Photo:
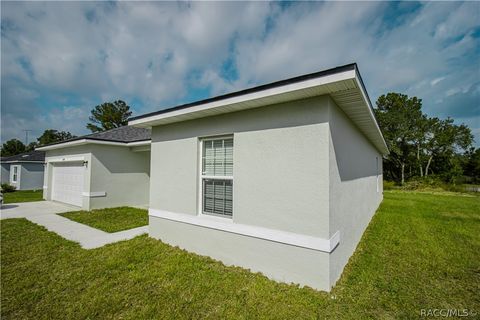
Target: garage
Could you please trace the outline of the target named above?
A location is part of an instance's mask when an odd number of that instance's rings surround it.
[[[84,170],[83,162],[71,162],[67,163],[57,163],[53,165],[52,184],[52,200],[61,202],[77,206],[82,207],[82,196],[84,181]]]

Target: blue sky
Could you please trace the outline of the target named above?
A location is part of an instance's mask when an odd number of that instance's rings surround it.
[[[102,102],[122,99],[130,104],[135,115],[302,74],[318,71],[357,61],[372,102],[384,93],[395,91],[422,98],[425,112],[431,116],[452,117],[458,123],[465,123],[473,130],[478,147],[480,139],[480,4],[473,2],[303,2],[299,3],[237,2],[184,3],[164,2],[1,2],[1,142],[13,138],[24,140],[24,129],[32,130],[30,141],[47,129],[67,130],[77,135],[89,133],[85,127],[91,109]]]

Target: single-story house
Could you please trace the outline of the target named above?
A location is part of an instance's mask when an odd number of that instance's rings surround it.
[[[375,118],[369,98],[356,64],[344,66],[252,88],[131,118],[128,124],[139,128],[151,128],[151,170],[149,206],[149,235],[193,252],[220,260],[229,265],[235,265],[258,271],[275,280],[296,283],[327,291],[336,283],[382,199],[382,156],[389,152]]]
[[[62,202],[88,210],[107,207],[124,206],[147,206],[149,202],[150,148],[150,141],[151,131],[147,129],[125,126],[106,131],[90,134],[65,141],[37,148],[46,153],[45,158],[44,191],[43,195],[44,199]]]
[[[45,152],[40,151],[33,151],[7,157],[2,157],[1,161],[1,183],[7,183],[16,187],[16,190],[33,190],[42,189],[43,184]]]

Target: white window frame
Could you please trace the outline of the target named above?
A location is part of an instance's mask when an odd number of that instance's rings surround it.
[[[20,166],[18,165],[11,165],[11,171],[12,169],[11,176],[11,183],[18,183],[19,179],[20,170]],[[16,169],[16,173],[15,171]]]
[[[232,180],[232,191],[234,187],[234,176],[221,176],[203,175],[203,147],[205,141],[219,140],[230,139],[234,140],[233,134],[225,135],[209,137],[205,137],[199,138],[199,150],[198,173],[198,211],[198,216],[205,217],[214,219],[218,218],[223,220],[226,219],[232,220],[234,213],[233,207],[234,199],[233,191],[232,194],[232,214],[231,216],[212,213],[203,213],[203,179],[224,180]],[[235,148],[235,144],[233,141],[233,148]]]

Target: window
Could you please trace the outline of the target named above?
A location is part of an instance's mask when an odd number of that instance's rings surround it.
[[[18,166],[12,166],[13,170],[12,178],[12,182],[16,183],[18,178]]]
[[[233,137],[223,138],[219,138],[205,139],[201,141],[201,156],[201,212],[205,214],[218,215],[224,217],[231,217],[233,213]]]
[[[377,155],[376,160],[376,191],[379,192],[380,190],[380,184],[379,186],[380,182],[379,179],[380,175],[379,166],[379,159]]]

